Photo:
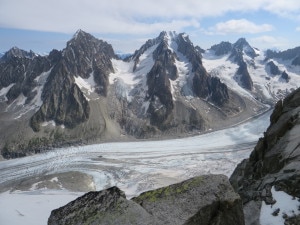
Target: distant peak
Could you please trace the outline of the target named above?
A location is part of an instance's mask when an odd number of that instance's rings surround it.
[[[13,57],[23,58],[27,57],[25,58],[32,58],[36,56],[36,54],[32,51],[28,52],[19,48],[15,46],[13,47],[4,54],[3,58],[8,59],[9,59]]]
[[[73,34],[73,39],[75,39],[75,40],[79,38],[87,36],[92,36],[90,34],[80,29],[79,30],[78,29],[74,35]]]
[[[179,35],[175,32],[177,31],[162,31],[159,36],[160,39],[165,40],[170,40],[174,39]]]
[[[234,44],[234,47],[240,48],[247,45],[250,46],[246,39],[242,37],[243,38],[239,38]]]

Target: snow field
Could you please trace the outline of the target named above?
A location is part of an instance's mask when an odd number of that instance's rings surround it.
[[[266,205],[264,201],[262,204],[260,216],[260,221],[261,225],[284,225],[284,220],[283,216],[285,215],[290,217],[292,216],[299,215],[300,213],[299,209],[300,205],[299,198],[294,198],[286,193],[282,191],[276,191],[274,187],[274,185],[271,190],[273,198],[276,200],[276,203],[272,205]],[[274,212],[279,209],[278,215],[273,215]]]

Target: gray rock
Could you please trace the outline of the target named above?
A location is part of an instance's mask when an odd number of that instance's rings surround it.
[[[58,209],[53,210],[48,221],[48,225],[61,225],[70,224],[74,225],[85,224],[95,224],[99,225],[104,224],[120,224],[124,225],[129,224],[150,224],[163,225],[170,224],[174,225],[178,224],[193,225],[199,224],[204,225],[244,225],[244,220],[241,199],[233,190],[226,176],[222,175],[207,175],[190,179],[183,182],[143,193],[139,196],[130,200],[126,200],[125,194],[116,187],[110,188],[100,192],[91,192]]]
[[[243,213],[242,211],[240,198],[233,190],[226,176],[222,175],[207,175],[193,178],[178,184],[172,185],[152,191],[145,192],[138,197],[133,199],[133,201],[137,202],[158,220],[160,224],[170,224],[174,225],[179,224],[200,224],[204,225],[213,224],[223,224],[240,225],[244,224]]]
[[[244,205],[244,209],[245,225],[260,225],[259,221],[261,205],[261,202],[255,201],[251,201]]]
[[[127,200],[125,194],[120,190],[116,187],[114,187],[98,192],[90,192],[60,208],[52,211],[48,221],[48,225],[79,225],[83,224],[96,225],[119,225],[142,224],[148,225],[153,224],[153,217],[137,204],[135,202]]]
[[[274,186],[277,191],[279,190],[283,191],[292,196],[296,197],[300,197],[300,190],[299,186],[300,182],[300,146],[299,142],[300,134],[300,120],[299,116],[300,112],[300,89],[297,89],[283,100],[278,102],[270,118],[271,123],[264,135],[264,137],[259,140],[254,150],[251,154],[249,159],[243,161],[242,163],[238,165],[231,177],[230,181],[235,189],[240,195],[245,206],[249,204],[249,202],[258,201],[259,205],[261,201],[265,201],[268,204],[273,204],[275,200],[272,198],[271,187]],[[245,212],[246,216],[250,212]],[[243,209],[247,211],[247,207]]]

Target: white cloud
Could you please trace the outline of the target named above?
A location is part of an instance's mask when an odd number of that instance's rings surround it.
[[[298,27],[294,30],[299,31],[300,31],[300,27]]]
[[[171,30],[175,29],[180,31],[189,27],[195,28],[199,27],[199,20],[204,17],[213,17],[232,12],[246,12],[264,10],[284,16],[288,14],[299,14],[300,4],[300,0],[254,0],[250,1],[230,0],[212,0],[208,1],[190,0],[153,0],[149,1],[133,0],[55,0],[48,1],[34,0],[1,0],[0,5],[0,27],[4,27],[48,31],[53,31],[71,33],[81,28],[89,32],[108,33],[141,33],[148,34],[164,30]],[[268,25],[264,26],[252,24],[253,30],[270,29]],[[238,30],[238,26],[234,29]],[[239,30],[243,30],[240,26]]]
[[[284,49],[290,46],[289,40],[286,39],[282,37],[277,37],[265,35],[254,38],[250,39],[250,40],[253,44],[255,46],[261,49],[276,48],[280,49]]]
[[[259,25],[255,24],[252,22],[245,19],[241,19],[239,20],[229,20],[225,22],[222,22],[218,23],[213,27],[209,28],[209,33],[214,34],[237,34],[241,33],[246,34],[252,34],[266,32],[270,31],[273,29],[272,25],[268,24],[263,24]]]
[[[269,1],[263,8],[265,10],[278,15],[284,17],[292,19],[295,19],[300,21],[300,17],[299,13],[300,9],[300,1],[298,0],[277,0],[273,1]]]

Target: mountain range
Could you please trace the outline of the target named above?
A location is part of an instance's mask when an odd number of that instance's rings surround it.
[[[68,145],[147,138],[176,137],[223,128],[252,117],[265,111],[286,95],[297,88],[300,81],[300,47],[279,52],[268,50],[264,52],[251,46],[243,37],[234,43],[224,42],[214,45],[210,49],[204,50],[198,46],[194,46],[186,33],[161,32],[158,37],[149,40],[131,55],[120,58],[114,51],[111,45],[79,29],[62,51],[52,50],[49,55],[43,56],[13,47],[0,58],[0,126],[1,154],[6,158],[17,157],[59,146]]]

